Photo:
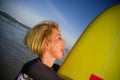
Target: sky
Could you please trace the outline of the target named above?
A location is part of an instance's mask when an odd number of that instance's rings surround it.
[[[114,5],[118,3],[120,3],[120,1],[116,0],[1,0],[0,6],[0,10],[1,10],[7,13],[22,23],[30,27],[32,27],[38,23],[43,20],[52,20],[58,22],[62,34],[64,39],[66,40],[66,46],[70,49],[72,48],[77,40],[83,32],[94,19],[101,13],[105,10]]]

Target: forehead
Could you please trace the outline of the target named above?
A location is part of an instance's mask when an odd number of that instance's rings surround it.
[[[61,33],[59,29],[53,29],[52,32],[53,37],[54,36],[58,36],[62,34]]]
[[[53,28],[52,31],[52,33],[55,33],[60,34],[60,30],[58,29]]]
[[[51,33],[47,35],[50,35],[46,38],[51,39],[62,34],[60,33],[59,29],[53,28],[51,29]]]
[[[61,36],[61,34],[59,30],[60,29],[53,29],[52,32],[48,38],[50,39],[48,40],[53,40],[60,36]]]

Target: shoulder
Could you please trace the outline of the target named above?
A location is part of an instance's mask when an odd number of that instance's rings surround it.
[[[52,69],[48,67],[43,64],[42,65],[42,61],[41,63],[39,59],[34,59],[34,60],[27,62],[23,67],[21,71],[23,77],[24,75],[24,74],[35,80],[42,80],[40,79],[45,80],[56,80],[57,79],[58,80],[62,80],[57,76],[56,72]]]
[[[37,65],[41,66],[40,65],[38,57],[37,59],[32,60],[24,64],[21,71],[23,73],[28,73],[30,69],[37,67]]]

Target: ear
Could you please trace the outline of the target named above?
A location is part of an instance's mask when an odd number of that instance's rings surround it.
[[[43,43],[45,49],[48,50],[50,49],[50,43],[46,38]]]

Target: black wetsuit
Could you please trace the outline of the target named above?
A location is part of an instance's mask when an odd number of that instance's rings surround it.
[[[54,67],[54,68],[50,68],[45,65],[41,62],[39,58],[35,59],[26,63],[23,67],[19,74],[18,75],[16,79],[17,80],[64,80],[58,76],[54,70],[55,69],[57,72],[57,69],[60,67],[57,65],[52,66]]]

